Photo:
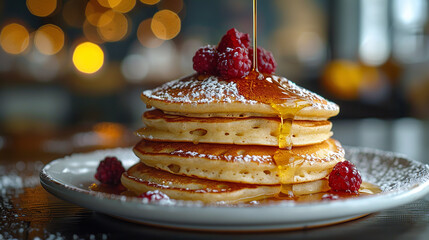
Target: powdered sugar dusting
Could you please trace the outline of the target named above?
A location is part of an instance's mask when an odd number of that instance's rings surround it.
[[[253,155],[245,154],[241,155],[221,154],[209,154],[201,153],[194,151],[184,151],[180,149],[173,151],[169,154],[173,155],[191,157],[204,158],[212,160],[226,160],[230,162],[249,162],[264,163],[273,162],[273,157],[270,155]]]
[[[227,103],[238,102],[250,104],[256,104],[256,101],[246,99],[245,97],[239,94],[236,84],[231,81],[221,81],[215,76],[210,76],[200,81],[196,76],[191,76],[166,83],[159,87],[152,90],[147,90],[143,92],[143,95],[149,98],[159,100],[178,103],[196,104],[209,103]]]
[[[418,162],[407,159],[406,156],[391,152],[385,152],[380,150],[356,148],[348,147],[346,153],[346,158],[350,161],[354,163],[361,174],[363,180],[377,185],[383,192],[404,190],[414,188],[424,183],[427,184],[429,181],[429,166]]]
[[[184,157],[188,157],[203,158],[213,160],[225,160],[229,162],[255,162],[260,164],[267,163],[274,163],[275,153],[273,152],[274,155],[270,154],[265,155],[249,154],[230,154],[230,151],[225,151],[225,153],[219,154],[212,154],[189,150],[187,151],[180,149],[176,149],[168,154],[172,155]],[[317,162],[326,162],[335,161],[339,159],[344,158],[345,153],[342,147],[339,142],[335,141],[336,149],[335,151],[328,151],[324,156],[318,156],[314,153],[310,154],[296,154],[295,157],[300,163],[307,163],[311,165]]]
[[[224,103],[231,103],[236,102],[250,104],[262,103],[251,99],[248,99],[239,93],[237,85],[234,81],[225,81],[215,76],[209,76],[203,79],[198,79],[197,75],[192,76],[168,82],[161,86],[152,90],[147,90],[143,91],[143,95],[150,99],[160,100],[174,103],[191,104]],[[327,100],[321,96],[299,86],[283,77],[275,76],[267,77],[267,81],[276,81],[283,87],[285,91],[289,92],[307,101],[313,108],[320,109],[336,111],[340,108],[336,104]]]
[[[344,158],[345,154],[344,148],[341,145],[338,141],[335,141],[336,149],[338,150],[334,151],[329,151],[325,157],[319,157],[314,154],[315,153],[309,154],[298,154],[298,156],[311,165],[315,163],[316,162],[328,162],[337,160],[341,158]]]

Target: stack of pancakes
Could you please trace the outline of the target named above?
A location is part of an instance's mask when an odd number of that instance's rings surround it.
[[[311,92],[296,85],[285,78],[256,72],[252,72],[246,78],[225,80],[219,77],[196,74],[169,82],[155,89],[144,91],[141,96],[143,101],[154,109],[144,113],[143,120],[146,126],[136,132],[142,139],[134,148],[134,153],[142,160],[124,173],[121,180],[124,186],[139,195],[148,191],[159,190],[174,199],[232,203],[251,201],[283,195],[292,196],[322,192],[329,190],[327,177],[336,163],[344,160],[344,151],[339,142],[331,138],[331,123],[327,119],[338,114],[339,109],[337,105]]]

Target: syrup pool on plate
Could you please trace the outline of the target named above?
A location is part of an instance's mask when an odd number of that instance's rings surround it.
[[[89,186],[89,190],[93,191],[98,192],[109,194],[121,195],[133,197],[136,197],[136,194],[126,189],[122,184],[112,185],[105,184],[101,183],[97,184],[98,183],[93,183]]]
[[[282,193],[275,197],[271,197],[254,201],[249,200],[248,203],[251,202],[251,204],[265,205],[279,203],[283,201],[293,201],[297,203],[314,203],[326,201],[355,198],[376,194],[381,192],[381,189],[377,186],[373,184],[366,182],[362,182],[361,186],[358,193],[351,193],[331,191],[309,194],[301,195],[297,196],[293,196]],[[89,186],[89,190],[102,193],[120,195],[130,197],[137,197],[137,195],[132,192],[127,190],[122,184],[114,185],[100,184],[94,183]]]

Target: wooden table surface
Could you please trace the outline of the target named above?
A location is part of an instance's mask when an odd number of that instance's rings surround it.
[[[353,221],[321,228],[286,231],[254,233],[231,233],[186,231],[155,227],[127,222],[86,209],[59,199],[45,191],[39,183],[39,172],[43,165],[70,152],[86,152],[94,149],[110,147],[105,145],[79,146],[66,146],[68,141],[83,132],[73,131],[67,133],[63,133],[46,136],[34,135],[30,136],[0,135],[0,239],[132,239],[136,238],[145,239],[271,239],[412,239],[429,239],[429,195],[421,199],[409,204],[375,213]],[[357,133],[366,128],[365,124],[374,123],[358,121],[339,122],[334,130],[337,139],[341,139],[349,145],[354,143],[361,145],[365,144],[351,137],[349,129],[351,125],[355,126],[355,136],[363,136]],[[391,136],[390,132],[395,131],[395,124],[383,122],[384,125],[389,125],[385,142],[384,150],[394,150],[390,141],[395,141]],[[136,139],[127,135],[126,140],[114,143],[113,146],[131,146]],[[426,134],[423,134],[422,158],[428,149]],[[421,131],[427,131],[427,125],[423,123]],[[428,163],[427,159],[416,159]],[[49,148],[50,143],[55,148]],[[63,149],[57,151],[51,149]]]

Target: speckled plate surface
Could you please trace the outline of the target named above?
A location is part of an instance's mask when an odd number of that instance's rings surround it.
[[[206,205],[194,202],[176,201],[168,201],[145,204],[138,198],[95,192],[88,190],[89,185],[95,182],[94,174],[100,160],[107,156],[117,156],[122,161],[126,169],[138,161],[130,149],[116,149],[104,150],[83,154],[76,154],[60,159],[55,160],[45,166],[40,173],[41,184],[47,191],[58,197],[86,208],[130,221],[169,227],[201,230],[246,231],[272,230],[322,226],[354,219],[364,215],[411,202],[429,193],[429,166],[409,159],[402,155],[377,150],[346,147],[346,158],[354,163],[362,174],[363,180],[377,185],[382,189],[381,193],[363,197],[308,203],[296,203],[292,201],[281,202],[270,205],[254,205],[232,206]]]

